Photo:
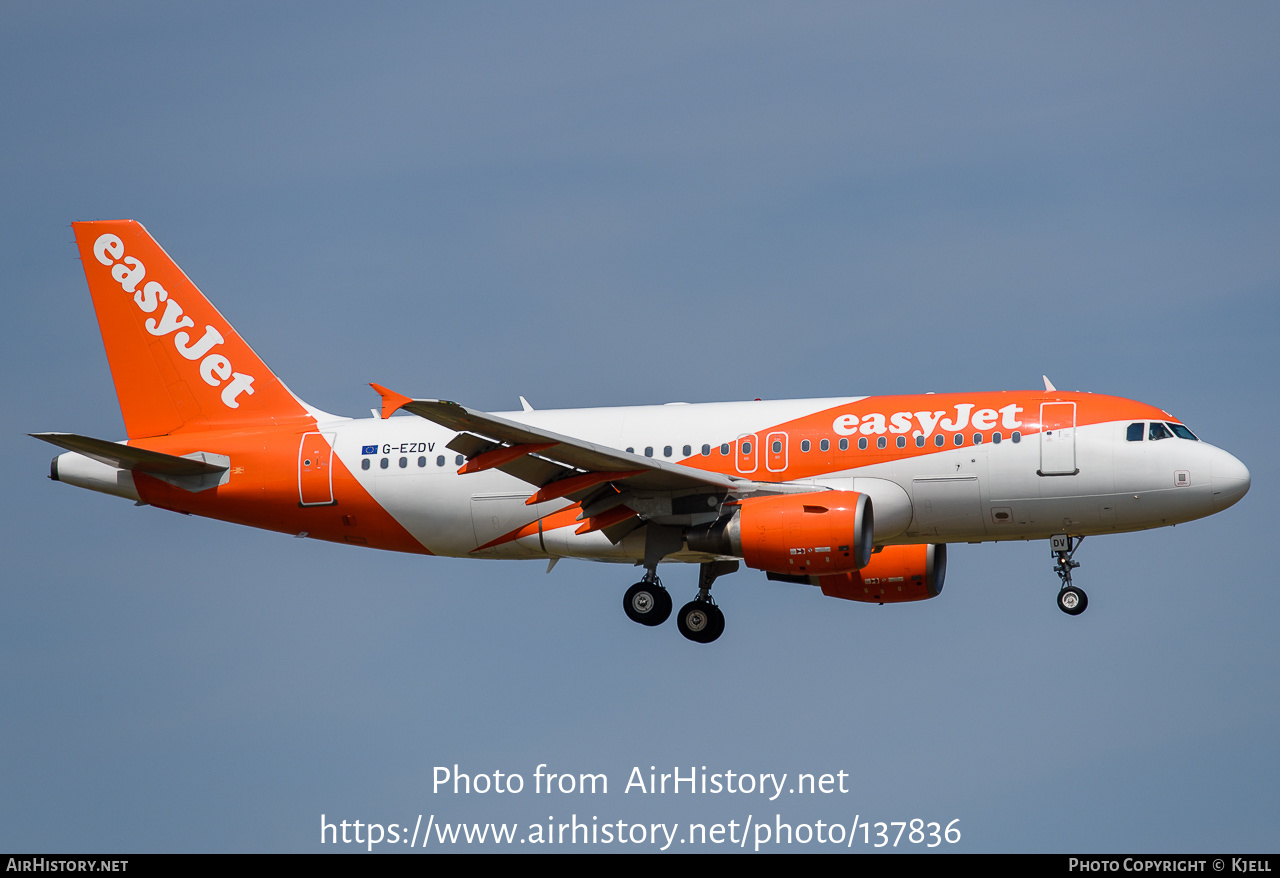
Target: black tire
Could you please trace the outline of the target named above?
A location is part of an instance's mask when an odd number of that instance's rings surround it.
[[[1078,616],[1086,610],[1088,603],[1087,594],[1076,586],[1068,586],[1059,592],[1057,600],[1059,608],[1069,615]]]
[[[713,629],[709,636],[705,642],[709,643],[714,641],[720,637],[725,628],[725,618],[723,613],[717,605],[710,605],[710,610],[713,611]]]
[[[659,625],[665,622],[671,615],[673,607],[673,601],[668,591],[660,585],[657,588],[657,595],[660,601],[660,605],[656,608],[656,620],[651,624]]]
[[[677,625],[682,635],[693,642],[702,643],[709,643],[718,638],[724,629],[724,616],[717,606],[708,602],[694,600],[683,606],[677,616]]]
[[[623,603],[625,613],[632,621],[651,627],[660,625],[669,618],[672,608],[672,600],[666,589],[658,584],[641,581],[636,583],[628,589],[624,596]]]

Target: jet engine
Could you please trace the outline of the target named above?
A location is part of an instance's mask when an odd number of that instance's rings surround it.
[[[873,555],[870,562],[859,569],[838,574],[813,576],[825,595],[844,599],[882,604],[923,600],[937,596],[942,590],[945,576],[947,552],[945,544],[887,546]]]
[[[873,513],[871,499],[865,494],[849,491],[824,491],[809,493],[746,498],[738,502],[731,513],[713,523],[687,531],[686,538],[690,550],[743,558],[747,566],[773,573],[797,576],[817,576],[855,571],[870,562],[873,550]]]

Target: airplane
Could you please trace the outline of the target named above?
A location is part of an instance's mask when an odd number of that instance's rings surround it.
[[[129,439],[118,443],[65,432],[29,434],[66,450],[51,462],[51,479],[156,507],[306,537],[378,549],[458,557],[547,560],[579,558],[639,565],[644,575],[624,593],[624,613],[642,626],[662,625],[674,605],[657,572],[660,562],[698,563],[698,592],[677,614],[677,628],[690,641],[709,644],[725,630],[724,614],[710,594],[714,581],[746,565],[773,580],[817,586],[826,596],[879,604],[929,600],[943,590],[948,543],[1048,539],[1059,586],[1057,605],[1070,616],[1085,611],[1088,596],[1071,581],[1084,537],[1174,525],[1214,514],[1238,502],[1251,487],[1248,469],[1232,455],[1201,440],[1178,419],[1155,406],[1111,396],[1057,390],[1046,376],[1043,390],[829,398],[535,411],[521,396],[522,411],[489,414],[446,400],[412,398],[373,383],[382,405],[364,420],[330,415],[300,400],[279,380],[153,238],[134,220],[72,223]]]

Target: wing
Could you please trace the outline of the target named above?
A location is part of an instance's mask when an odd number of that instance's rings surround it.
[[[562,498],[582,503],[580,533],[601,529],[614,541],[648,520],[663,524],[699,524],[715,520],[724,501],[758,493],[770,494],[812,492],[815,486],[760,482],[649,458],[470,409],[455,402],[409,398],[373,384],[382,397],[384,419],[400,408],[459,433],[446,446],[468,458],[459,474],[497,469],[539,488],[526,502],[531,504]]]

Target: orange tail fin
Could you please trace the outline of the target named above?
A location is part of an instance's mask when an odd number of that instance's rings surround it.
[[[218,429],[249,423],[277,423],[308,415],[308,409],[279,380],[140,224],[129,220],[72,223],[129,438],[142,438],[186,431]]]

